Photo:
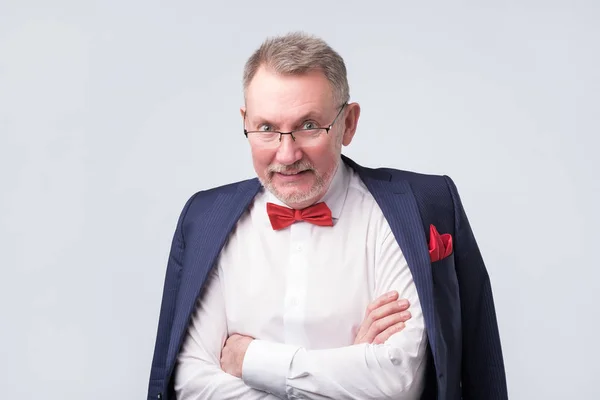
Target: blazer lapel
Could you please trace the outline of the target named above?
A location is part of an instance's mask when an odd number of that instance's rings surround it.
[[[345,162],[355,169],[379,205],[406,259],[416,287],[422,307],[428,338],[432,353],[436,355],[436,334],[437,330],[434,303],[432,273],[426,238],[418,207],[410,184],[404,180],[393,181],[391,175],[387,172],[365,169],[346,157],[343,157]],[[437,357],[433,356],[436,366],[438,362]]]
[[[257,193],[260,188],[260,184],[256,178],[238,185],[237,191],[223,191],[219,193],[202,220],[197,222],[203,225],[197,236],[188,239],[188,248],[191,253],[186,256],[180,282],[180,287],[177,295],[176,308],[172,328],[167,359],[167,366],[172,370],[192,312],[203,285],[230,233],[241,216]]]

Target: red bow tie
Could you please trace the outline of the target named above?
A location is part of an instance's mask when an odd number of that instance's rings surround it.
[[[297,210],[281,206],[271,203],[267,203],[267,212],[274,230],[279,230],[291,225],[297,221],[304,221],[321,226],[333,226],[333,223],[331,211],[325,203],[321,202],[308,207],[301,210]]]

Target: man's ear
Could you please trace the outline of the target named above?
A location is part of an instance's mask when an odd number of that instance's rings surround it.
[[[356,131],[361,109],[359,103],[350,103],[346,106],[345,119],[344,117],[345,128],[344,128],[342,144],[347,147],[351,142],[354,136]]]
[[[246,129],[245,123],[246,107],[244,106],[240,108],[240,112],[242,119],[243,128]]]

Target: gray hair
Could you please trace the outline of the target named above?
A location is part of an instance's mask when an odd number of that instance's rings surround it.
[[[317,37],[300,32],[294,32],[281,36],[268,38],[251,56],[245,64],[243,78],[244,96],[249,85],[259,68],[263,65],[279,74],[302,74],[314,70],[321,70],[329,81],[333,91],[334,98],[340,105],[349,101],[349,88],[346,68],[343,58],[323,40]]]

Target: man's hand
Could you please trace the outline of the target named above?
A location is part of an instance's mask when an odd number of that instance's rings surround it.
[[[404,329],[405,325],[404,323],[411,318],[411,314],[407,310],[409,306],[408,300],[404,299],[398,301],[399,294],[395,291],[387,293],[370,303],[366,310],[366,316],[358,331],[354,344],[360,344],[364,343],[375,344],[382,344],[394,334]]]
[[[223,349],[221,353],[221,368],[224,372],[242,379],[242,368],[245,354],[250,344],[254,339],[254,338],[237,334],[232,334],[226,341]]]

